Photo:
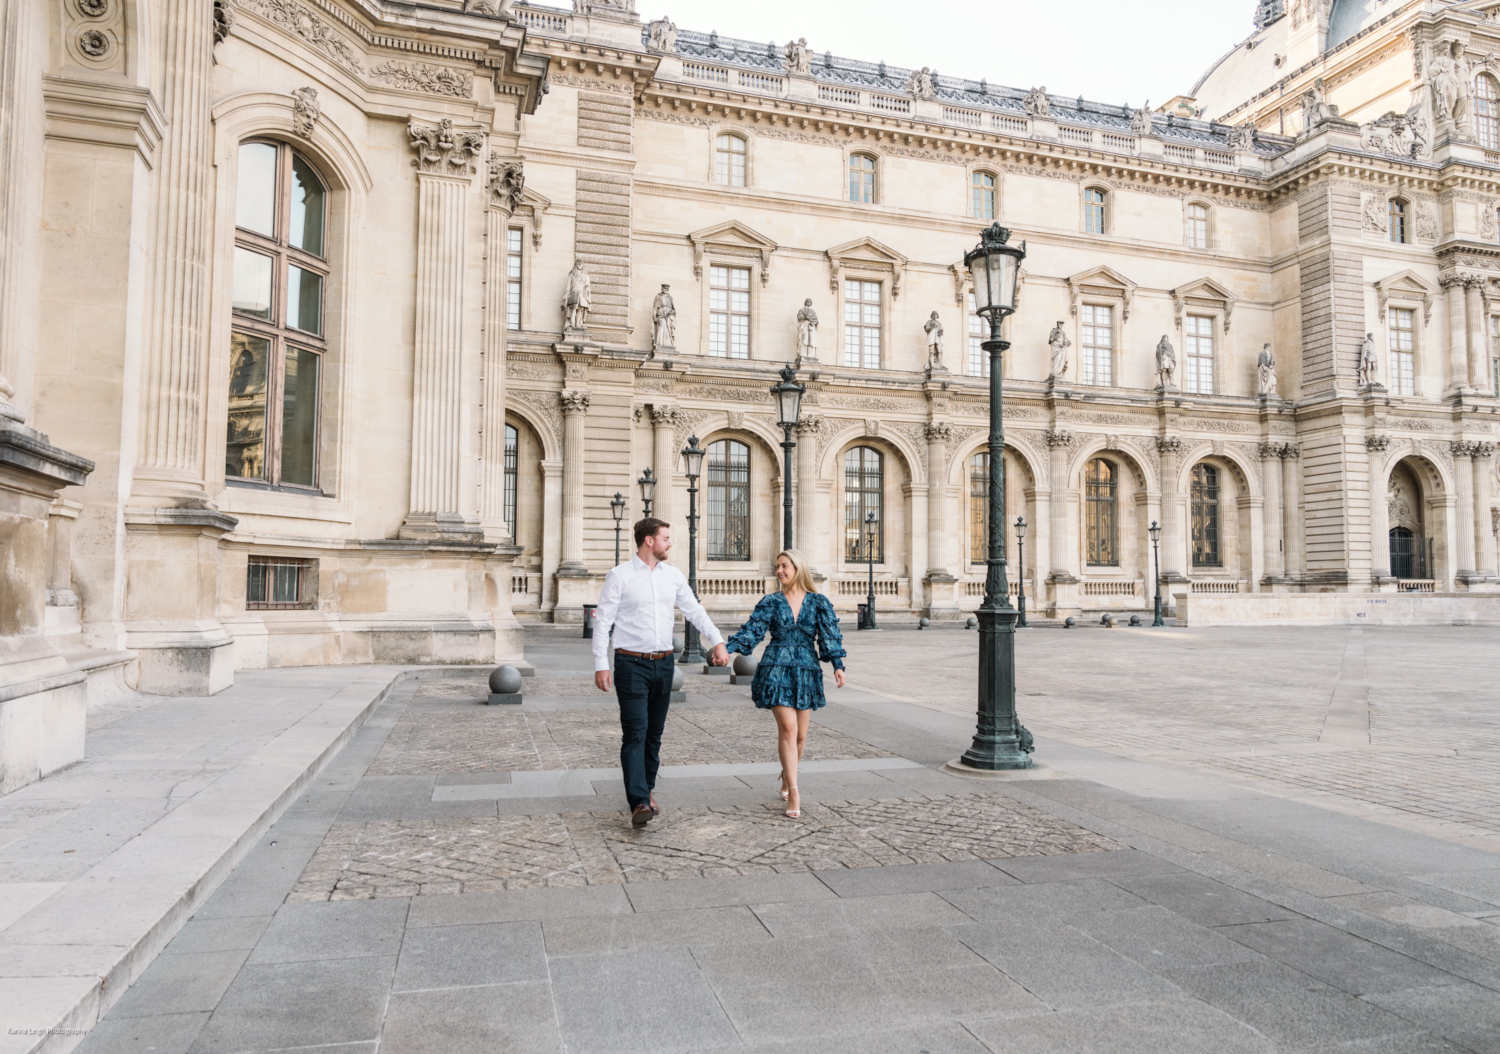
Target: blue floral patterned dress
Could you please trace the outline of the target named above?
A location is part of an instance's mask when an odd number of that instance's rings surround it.
[[[767,709],[782,705],[800,710],[822,708],[825,704],[820,660],[831,663],[835,670],[842,670],[845,654],[838,619],[828,598],[820,593],[807,593],[802,601],[800,615],[794,614],[784,594],[779,591],[762,597],[749,619],[726,643],[727,651],[751,655],[769,630],[770,639],[752,681],[752,700],[757,707]]]

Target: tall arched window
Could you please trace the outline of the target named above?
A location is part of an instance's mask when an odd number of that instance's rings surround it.
[[[1089,460],[1085,474],[1086,511],[1087,563],[1092,566],[1118,566],[1117,527],[1117,493],[1116,468],[1113,463],[1101,458]]]
[[[845,507],[845,560],[851,562],[863,562],[869,560],[871,551],[867,544],[866,517],[869,512],[875,512],[877,521],[874,535],[873,558],[876,563],[884,562],[883,543],[885,520],[883,505],[883,458],[881,453],[873,448],[860,446],[847,450],[845,457],[844,503]]]
[[[715,162],[715,174],[716,182],[722,185],[737,187],[746,187],[747,157],[747,143],[743,137],[731,134],[722,134],[716,137]]]
[[[519,459],[519,432],[515,426],[507,424],[505,430],[503,515],[513,541],[517,536],[517,502]]]
[[[750,542],[750,471],[749,448],[742,442],[727,439],[714,442],[708,446],[706,461],[708,560],[743,561],[751,559]]]
[[[1187,243],[1189,247],[1201,249],[1209,248],[1209,212],[1207,206],[1197,203],[1188,205],[1187,214]]]
[[[1492,76],[1486,73],[1482,73],[1476,78],[1473,97],[1473,108],[1476,132],[1480,145],[1487,150],[1500,150],[1500,87]]]
[[[1219,470],[1212,465],[1200,464],[1193,468],[1191,478],[1191,525],[1193,553],[1192,558],[1194,567],[1222,567],[1219,533]]]
[[[996,177],[990,172],[974,172],[971,181],[971,201],[972,217],[991,220],[996,219]]]
[[[228,414],[226,430],[226,477],[312,489],[318,484],[317,457],[322,356],[327,349],[324,333],[324,292],[329,270],[325,257],[326,186],[311,164],[284,144],[251,140],[240,145],[238,158]]]
[[[1106,195],[1104,190],[1090,187],[1084,190],[1084,233],[1101,234],[1106,233]]]
[[[988,554],[989,461],[988,452],[978,452],[971,457],[969,465],[969,491],[970,563],[981,564],[987,562]]]
[[[1389,240],[1394,243],[1403,244],[1408,241],[1407,228],[1407,207],[1406,202],[1400,199],[1390,199],[1388,206],[1388,226]]]
[[[860,203],[874,203],[876,192],[876,160],[873,156],[862,154],[851,154],[848,173],[849,185],[849,201]]]

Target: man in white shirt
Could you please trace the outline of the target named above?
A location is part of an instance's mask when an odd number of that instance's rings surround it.
[[[633,525],[638,551],[628,562],[615,567],[607,574],[595,614],[593,645],[596,687],[607,692],[612,688],[608,648],[614,646],[614,686],[619,704],[622,730],[621,765],[633,826],[643,826],[660,811],[652,793],[657,776],[661,738],[669,706],[674,669],[673,630],[676,608],[680,607],[711,646],[710,662],[723,666],[728,660],[723,638],[690,589],[682,573],[664,562],[672,544],[669,524],[649,516]]]

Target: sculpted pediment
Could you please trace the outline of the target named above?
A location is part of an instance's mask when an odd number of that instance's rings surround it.
[[[1432,307],[1437,291],[1416,273],[1410,270],[1403,270],[1374,283],[1377,293],[1379,313],[1383,319],[1388,304],[1391,300],[1422,303],[1425,323],[1430,322]]]
[[[864,237],[824,250],[830,265],[830,290],[837,293],[842,269],[888,273],[892,275],[892,297],[899,297],[900,287],[907,261],[906,257],[873,238]]]
[[[1077,317],[1080,298],[1084,295],[1105,296],[1122,301],[1122,320],[1128,320],[1136,284],[1112,268],[1101,265],[1071,276],[1067,280],[1070,292],[1070,313]]]
[[[1229,333],[1232,314],[1237,298],[1231,291],[1212,279],[1203,278],[1182,285],[1170,291],[1174,301],[1176,328],[1181,329],[1183,317],[1188,306],[1195,304],[1221,310],[1223,314],[1223,328],[1225,333]]]
[[[761,280],[764,285],[769,280],[771,255],[778,247],[777,243],[737,220],[729,220],[692,233],[688,235],[693,247],[695,277],[701,278],[705,253],[712,251],[716,255],[732,257],[744,257],[759,260],[761,267]]]

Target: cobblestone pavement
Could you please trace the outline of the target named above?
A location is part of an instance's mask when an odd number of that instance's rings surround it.
[[[612,696],[601,693],[589,677],[534,677],[525,679],[523,692],[525,698],[580,698],[612,700]],[[472,676],[446,677],[426,682],[418,689],[417,698],[448,698],[471,699],[484,698],[488,693],[486,680]],[[691,678],[691,691],[696,695],[743,695],[748,701],[749,691],[747,686],[732,685],[726,677],[700,677]]]
[[[1082,628],[1070,632],[1042,627],[1020,633],[1017,648],[1018,710],[1032,732],[1134,758],[1163,760],[1245,780],[1289,796],[1305,796],[1459,836],[1500,837],[1500,689],[1500,655],[1494,631],[1479,628],[1115,629]],[[949,713],[972,714],[977,691],[977,633],[946,630],[924,633],[890,630],[874,635],[848,634],[850,683]],[[1333,693],[1342,681],[1366,699],[1368,730],[1364,743],[1326,741],[1325,729]],[[891,686],[918,661],[925,669],[920,692]]]
[[[633,829],[624,822],[620,811],[429,821],[399,821],[335,824],[300,878],[290,898],[295,901],[346,900],[747,875],[756,875],[1090,852],[1123,848],[1117,842],[1010,800],[985,794],[809,803],[800,822],[786,819],[777,806],[718,808],[700,806],[669,810],[647,828]]]
[[[618,713],[612,709],[532,711],[479,707],[458,709],[412,708],[401,718],[372,767],[371,775],[412,775],[514,770],[596,769],[618,767],[621,734]],[[747,696],[742,708],[671,708],[663,737],[662,765],[776,762],[776,734],[772,717],[752,707]],[[804,756],[808,760],[891,758],[890,753],[816,723],[811,726]],[[427,687],[450,689],[454,682],[443,681]],[[579,677],[566,684],[589,683]],[[603,695],[591,687],[594,698]]]

